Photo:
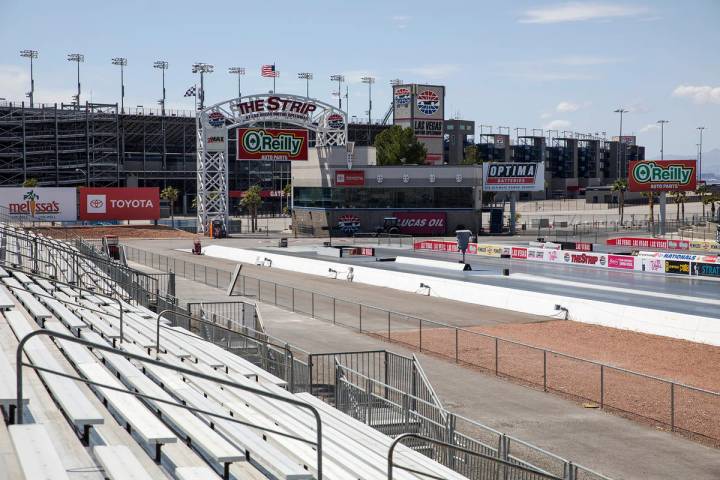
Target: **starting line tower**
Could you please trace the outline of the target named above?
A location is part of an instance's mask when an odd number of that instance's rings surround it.
[[[327,103],[306,97],[288,94],[269,93],[252,95],[228,100],[208,107],[200,111],[196,118],[197,140],[197,226],[199,234],[208,232],[210,223],[214,220],[220,220],[226,229],[229,221],[228,183],[229,175],[228,130],[239,127],[264,127],[266,123],[275,126],[279,124],[297,126],[314,132],[314,137],[309,140],[309,147],[347,146],[347,113]]]

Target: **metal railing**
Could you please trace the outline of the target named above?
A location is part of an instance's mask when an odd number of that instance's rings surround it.
[[[415,237],[411,235],[401,234],[377,233],[353,233],[352,238],[355,240],[361,240],[365,243],[373,243],[379,246],[412,246],[414,242]]]
[[[303,401],[241,384],[228,380],[170,364],[161,361],[127,352],[105,345],[93,342],[62,333],[43,329],[34,331],[21,338],[16,350],[16,405],[17,413],[16,420],[17,424],[24,424],[23,406],[23,367],[81,382],[96,387],[120,392],[150,401],[166,404],[186,409],[194,413],[205,415],[229,421],[276,435],[282,436],[314,446],[317,451],[317,478],[322,480],[322,421],[318,410],[314,407]],[[309,410],[315,418],[316,426],[316,437],[315,441],[310,440],[276,429],[264,427],[240,420],[236,417],[214,413],[210,411],[190,406],[184,403],[176,402],[123,388],[96,382],[89,379],[25,362],[23,356],[26,343],[34,337],[42,335],[82,345],[91,349],[117,354],[126,358],[168,369],[186,376],[195,377],[237,389]],[[160,462],[160,452],[159,447],[156,451],[156,461]]]
[[[720,415],[711,415],[707,412],[720,410],[720,393],[655,376],[471,330],[386,309],[240,274],[237,284],[240,295],[349,328],[369,335],[453,360],[457,363],[481,369],[498,376],[512,379],[579,400],[594,402],[599,408],[620,412],[651,421],[670,430],[720,441]],[[157,267],[191,274],[188,278],[221,288],[229,284],[231,272],[129,247],[129,260]]]

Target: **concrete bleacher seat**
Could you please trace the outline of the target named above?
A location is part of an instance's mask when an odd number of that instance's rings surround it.
[[[153,480],[153,477],[147,472],[128,447],[124,446],[95,446],[93,451],[101,467],[103,468],[105,477],[111,480]]]
[[[11,425],[8,429],[14,450],[25,479],[52,480],[69,480],[69,476],[56,451],[51,440],[43,426],[39,424],[31,424],[27,425]]]
[[[15,305],[14,301],[13,301],[11,296],[7,289],[1,286],[0,287],[0,310],[8,310],[14,307]]]

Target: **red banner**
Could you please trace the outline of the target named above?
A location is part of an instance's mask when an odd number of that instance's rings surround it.
[[[528,249],[523,247],[512,247],[511,250],[511,258],[516,259],[527,259],[528,257]]]
[[[633,192],[694,191],[697,186],[697,160],[653,160],[651,161],[633,161],[629,163],[628,178],[628,190]]]
[[[79,219],[92,221],[107,220],[155,220],[160,218],[160,202],[159,191],[158,187],[140,188],[108,188],[82,187],[79,189],[80,195],[80,212]]]
[[[300,160],[304,161],[308,160],[308,131],[299,129],[279,129],[247,128],[237,128],[237,160]]]
[[[443,235],[446,233],[447,215],[445,212],[395,212],[394,216],[398,218],[399,222],[400,233],[418,235]]]
[[[634,270],[636,257],[631,256],[613,255],[608,255],[608,267],[610,268],[621,269]]]
[[[690,241],[686,240],[658,239],[642,237],[618,237],[610,239],[606,240],[606,245],[613,246],[647,248],[677,250],[690,250]]]
[[[337,186],[363,186],[365,183],[365,174],[364,170],[337,170],[335,173],[335,182]]]

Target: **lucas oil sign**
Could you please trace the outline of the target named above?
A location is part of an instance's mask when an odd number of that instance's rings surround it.
[[[485,162],[483,165],[483,187],[485,191],[540,191],[544,190],[544,163],[538,163],[504,162],[500,163],[496,162]]]
[[[308,135],[307,130],[295,129],[279,129],[237,128],[237,160],[300,160],[304,161],[308,159]]]
[[[694,191],[696,187],[696,160],[670,160],[662,161],[654,160],[652,161],[634,161],[629,163],[628,182],[628,190],[634,192],[665,191]]]
[[[395,212],[394,216],[398,218],[398,224],[401,234],[424,235],[443,235],[446,233],[447,215],[445,212]]]

